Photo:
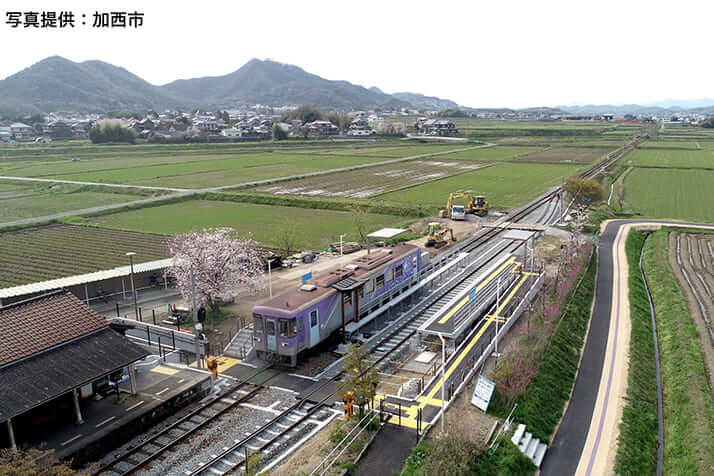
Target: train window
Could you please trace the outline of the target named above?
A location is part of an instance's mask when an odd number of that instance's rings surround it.
[[[274,336],[276,332],[275,325],[275,321],[273,320],[266,320],[266,332],[268,335],[272,335]]]
[[[418,257],[414,256],[412,262],[414,268],[416,268],[417,264],[417,258]]]
[[[400,265],[396,266],[394,273],[396,279],[398,279],[402,277],[403,275],[403,264],[398,264]]]
[[[366,294],[370,294],[373,292],[374,288],[373,282],[370,278],[370,280],[366,281],[364,285],[364,293]]]
[[[352,303],[352,295],[351,290],[350,292],[343,294],[343,300],[345,305],[351,305]]]
[[[311,327],[315,327],[318,323],[318,312],[317,310],[313,310],[310,314],[310,317]]]
[[[364,296],[364,286],[363,286],[358,289],[358,294],[359,298],[363,298]]]
[[[263,320],[262,316],[258,314],[254,314],[254,332],[258,332],[260,333],[264,332],[263,321]]]
[[[279,333],[281,337],[291,338],[296,336],[296,324],[295,319],[279,319]]]
[[[393,272],[392,268],[390,268],[385,271],[386,282],[391,282],[393,279]]]
[[[377,276],[375,281],[376,285],[376,289],[380,289],[380,288],[384,287],[385,282],[385,278],[384,275],[380,275],[378,276]]]

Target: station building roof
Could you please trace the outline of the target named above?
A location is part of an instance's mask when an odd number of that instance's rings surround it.
[[[36,298],[0,308],[0,421],[4,421],[60,396],[78,387],[102,377],[148,355],[147,351],[131,342],[111,328],[106,320],[70,293],[63,292]]]

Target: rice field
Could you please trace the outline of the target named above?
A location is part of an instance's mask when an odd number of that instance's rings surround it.
[[[574,147],[553,147],[546,150],[529,154],[519,157],[519,161],[526,162],[563,163],[590,164],[602,158],[616,148]]]
[[[654,218],[665,218],[689,220],[714,224],[714,171],[692,169],[688,170],[678,169],[635,168],[629,173],[625,179],[624,199],[629,210],[640,213],[643,217]]]
[[[688,168],[714,169],[714,150],[691,150],[645,149],[637,149],[626,156],[624,164],[636,167]]]
[[[355,217],[351,212],[328,210],[298,208],[223,201],[192,200],[182,202],[122,212],[114,214],[86,219],[89,224],[109,228],[161,234],[175,234],[222,226],[229,226],[234,228],[239,236],[250,236],[264,246],[280,248],[285,234],[293,235],[297,245],[302,249],[325,249],[329,243],[339,240],[339,235],[346,233],[345,240],[356,240],[358,236]],[[375,214],[365,214],[363,218],[366,228],[371,231],[388,226],[397,226],[405,222],[405,217]]]
[[[26,185],[0,184],[0,223],[4,223],[29,218],[46,216],[62,212],[82,209],[94,206],[106,205],[132,201],[142,198],[141,196],[117,191],[102,192],[75,185]]]
[[[417,160],[373,167],[321,176],[276,183],[250,189],[250,191],[279,195],[294,195],[316,197],[345,197],[363,199],[417,184],[440,179],[486,167],[491,164],[480,162],[467,162],[459,160],[448,160],[447,156],[441,160]]]
[[[499,163],[487,168],[454,176],[401,190],[380,195],[376,198],[391,202],[430,207],[443,207],[451,192],[470,190],[477,194],[485,195],[491,209],[502,210],[520,205],[547,191],[551,187],[560,184],[563,178],[574,175],[585,169],[586,165],[556,164],[541,164]]]

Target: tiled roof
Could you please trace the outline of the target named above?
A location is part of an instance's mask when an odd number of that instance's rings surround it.
[[[48,401],[65,394],[71,390],[102,377],[146,356],[148,352],[110,328],[104,328],[51,350],[21,361],[0,367],[0,382],[13,382],[9,385],[0,384],[0,422],[12,418]]]
[[[0,366],[58,345],[109,325],[105,319],[69,292],[65,292],[37,298],[12,305],[0,309]]]

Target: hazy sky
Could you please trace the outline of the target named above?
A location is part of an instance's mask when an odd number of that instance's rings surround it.
[[[0,77],[4,78],[50,55],[60,55],[77,62],[95,58],[123,67],[156,85],[177,79],[230,73],[255,56],[294,64],[328,79],[339,79],[366,86],[376,86],[386,92],[409,91],[448,98],[470,107],[518,107],[580,103],[642,103],[670,98],[680,99],[714,97],[714,55],[711,38],[714,1],[603,0],[591,1],[473,1],[369,0],[349,1],[217,0],[200,2],[151,0],[147,1],[33,1],[3,0],[3,23],[0,27],[1,58]],[[75,29],[13,29],[5,23],[7,11],[72,10],[80,21]],[[138,29],[92,29],[91,15],[96,11],[137,11],[145,13],[144,26]],[[81,15],[86,14],[87,25],[81,26]]]

